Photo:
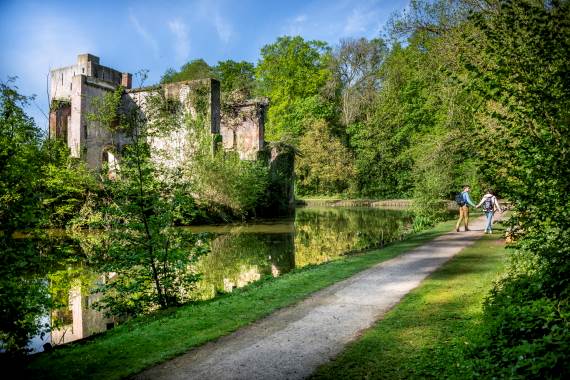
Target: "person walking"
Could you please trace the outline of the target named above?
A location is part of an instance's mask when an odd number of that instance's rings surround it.
[[[468,225],[469,217],[469,206],[475,207],[475,204],[471,200],[469,196],[470,186],[466,185],[463,188],[463,190],[456,198],[459,208],[459,218],[456,224],[456,231],[459,232],[459,228],[463,220],[465,231],[469,231]]]
[[[504,212],[499,204],[497,199],[492,190],[488,189],[485,194],[481,200],[476,206],[477,209],[482,206],[484,213],[485,211],[486,218],[485,233],[492,234],[492,221],[494,213],[497,211]]]

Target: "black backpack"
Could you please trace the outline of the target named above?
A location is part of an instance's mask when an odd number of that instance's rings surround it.
[[[483,205],[483,210],[489,212],[487,211],[492,211],[494,210],[494,206],[493,197],[488,197],[484,200]]]
[[[466,204],[463,197],[463,193],[459,193],[455,196],[455,200],[458,206],[462,207],[463,206]]]

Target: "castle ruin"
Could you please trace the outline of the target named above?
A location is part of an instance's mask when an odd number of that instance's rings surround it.
[[[125,135],[115,134],[90,119],[89,115],[97,112],[94,100],[114,91],[120,86],[124,89],[121,100],[122,105],[127,108],[134,105],[144,112],[145,97],[162,90],[165,99],[175,101],[182,105],[185,112],[195,118],[198,108],[204,108],[206,120],[215,150],[219,146],[228,151],[235,151],[242,160],[266,160],[271,170],[266,209],[259,212],[274,216],[291,213],[294,209],[293,179],[294,150],[284,144],[267,144],[264,139],[264,124],[268,102],[257,99],[221,103],[220,82],[211,78],[189,81],[184,81],[140,88],[132,88],[132,75],[101,65],[98,57],[90,54],[80,54],[76,64],[50,71],[49,99],[50,103],[49,124],[49,137],[63,140],[69,148],[72,156],[84,160],[90,169],[99,170],[106,162],[111,172],[128,141]],[[167,150],[174,164],[179,164],[189,157],[183,153],[192,142],[187,130],[181,127],[166,136],[149,141],[152,149]]]
[[[267,102],[263,100],[250,100],[239,103],[228,104],[226,114],[221,114],[220,83],[214,79],[192,80],[141,88],[132,88],[132,75],[101,65],[99,57],[89,54],[80,54],[75,65],[51,70],[49,93],[50,98],[49,131],[50,138],[62,139],[69,148],[72,156],[83,159],[91,169],[100,169],[104,162],[112,163],[116,153],[121,151],[125,143],[124,139],[113,137],[111,133],[89,119],[88,115],[94,113],[94,99],[116,90],[121,85],[125,90],[122,100],[123,104],[134,103],[139,106],[152,91],[162,90],[166,98],[179,101],[190,113],[195,114],[196,106],[193,95],[199,90],[207,101],[207,120],[214,141],[221,141],[223,148],[237,152],[242,160],[256,160],[265,147],[264,134],[264,121]],[[187,136],[179,131],[168,138],[153,143],[171,150],[174,156],[179,155]]]

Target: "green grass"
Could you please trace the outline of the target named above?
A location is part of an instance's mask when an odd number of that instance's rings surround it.
[[[81,343],[71,344],[48,353],[38,354],[28,365],[28,375],[34,378],[82,379],[86,378],[109,379],[123,378],[170,359],[206,342],[228,334],[265,316],[276,310],[300,301],[316,291],[346,278],[375,264],[394,257],[451,230],[453,221],[448,221],[424,232],[416,234],[378,250],[352,256],[321,265],[295,270],[278,278],[269,278],[224,296],[206,302],[191,304],[132,320],[100,336]]]
[[[312,377],[316,379],[399,379],[422,378],[470,378],[469,364],[463,357],[465,350],[477,333],[482,315],[482,302],[497,276],[503,269],[505,252],[504,244],[497,234],[485,237],[466,249],[423,282],[420,286],[410,293],[380,321],[330,363],[319,368]]]

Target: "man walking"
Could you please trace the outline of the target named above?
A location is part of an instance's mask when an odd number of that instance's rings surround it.
[[[459,218],[456,224],[456,231],[459,232],[459,228],[463,220],[464,223],[465,231],[469,231],[468,225],[469,215],[469,204],[471,207],[475,207],[475,204],[471,200],[469,196],[470,187],[466,184],[463,189],[462,193],[458,194],[457,198],[456,200],[459,206]]]

